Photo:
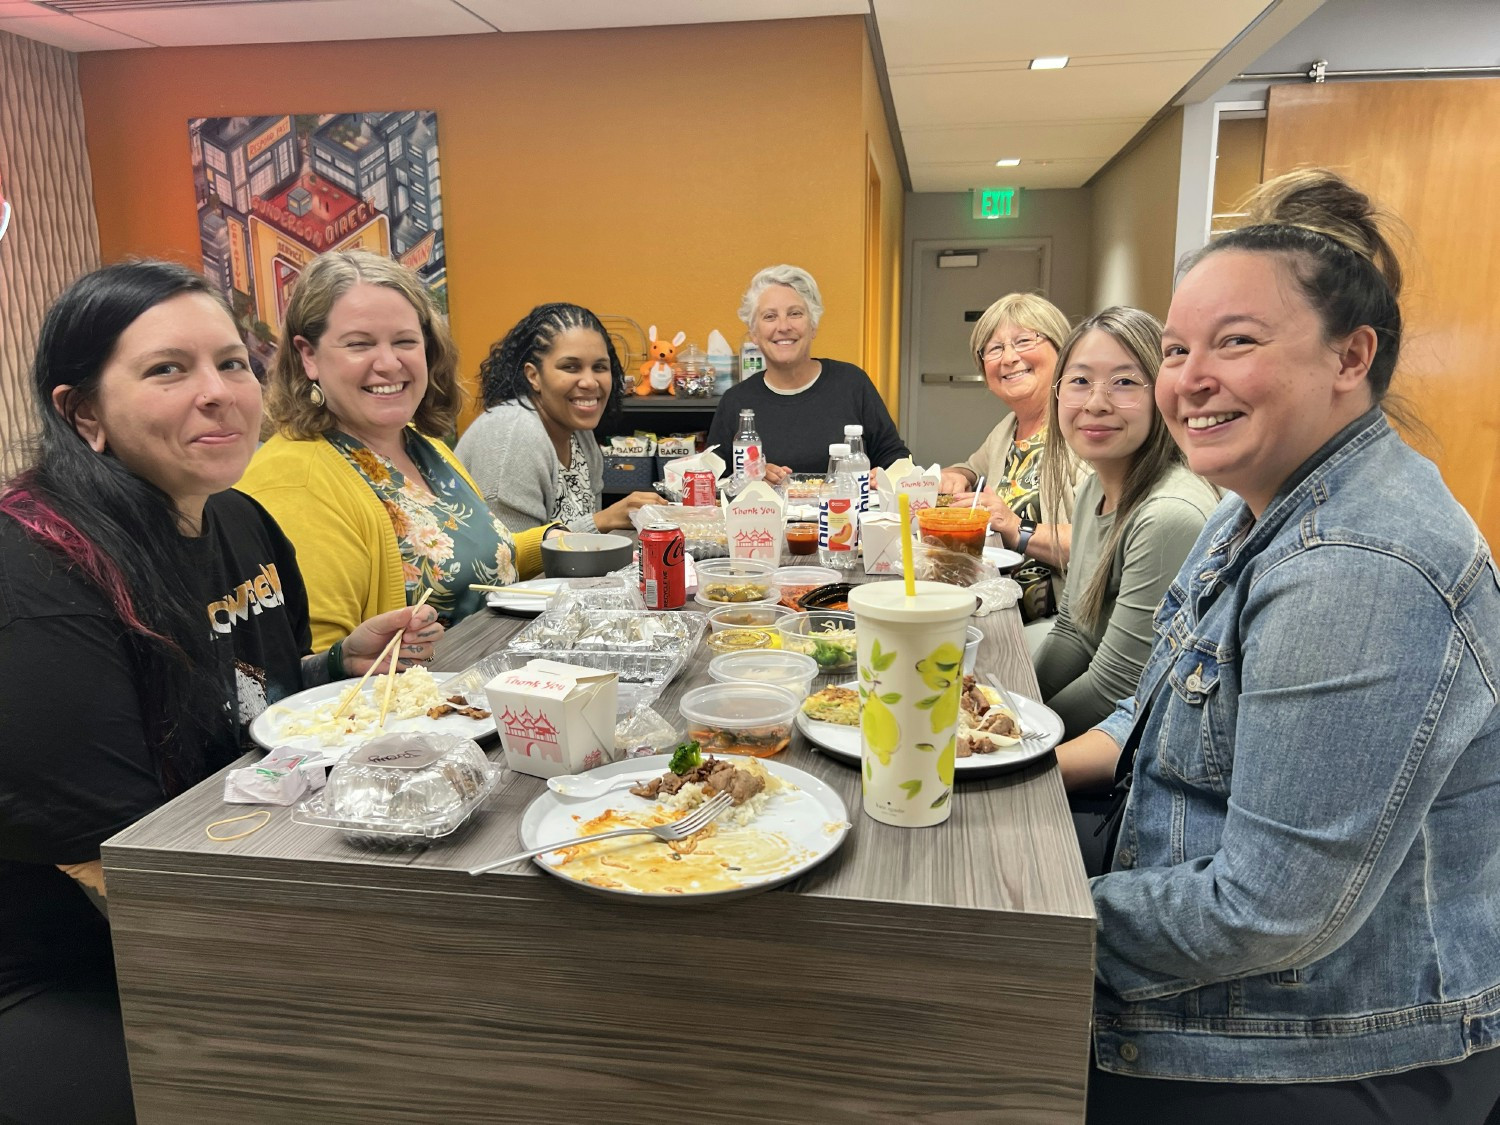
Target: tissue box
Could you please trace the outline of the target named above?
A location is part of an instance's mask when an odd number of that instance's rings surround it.
[[[507,765],[514,770],[543,778],[588,770],[618,759],[615,741],[617,678],[615,673],[536,658],[522,668],[500,673],[486,685],[486,692],[503,745]]]

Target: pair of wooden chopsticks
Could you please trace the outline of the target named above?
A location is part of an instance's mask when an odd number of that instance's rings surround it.
[[[497,592],[521,596],[550,597],[554,596],[558,591],[554,590],[543,590],[517,586],[508,586],[471,583],[469,589],[487,592]]]
[[[336,721],[343,712],[360,694],[365,683],[376,668],[389,656],[390,666],[379,719],[377,726],[382,728],[386,718],[398,665],[395,651],[399,646],[405,630],[394,635],[351,691],[347,693],[333,717]],[[425,605],[432,592],[432,587],[427,587],[413,606],[413,612]]]

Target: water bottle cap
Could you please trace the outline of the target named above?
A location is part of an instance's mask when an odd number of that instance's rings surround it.
[[[844,433],[846,437],[863,436],[863,425],[851,424],[844,427]]]
[[[850,455],[850,446],[846,443],[835,443],[829,445],[829,453],[830,457],[846,457]]]

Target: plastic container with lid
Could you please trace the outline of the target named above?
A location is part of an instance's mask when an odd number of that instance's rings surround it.
[[[850,612],[831,610],[812,610],[783,618],[778,625],[785,651],[805,654],[815,661],[821,674],[837,674],[851,672],[856,666],[857,634],[854,615]]]
[[[775,568],[770,563],[751,559],[717,558],[696,563],[698,585],[696,601],[704,606],[721,606],[727,604],[774,604],[779,598],[779,591],[773,577]]]
[[[792,692],[776,686],[741,683],[714,683],[688,691],[680,700],[679,709],[687,727],[686,738],[698,741],[704,754],[739,754],[768,757],[780,752],[790,741],[794,718],[801,702]]]
[[[418,844],[447,835],[457,829],[489,794],[504,771],[504,765],[491,763],[473,740],[451,735],[393,733],[370,740],[333,767],[324,786],[296,807],[294,820],[354,832],[353,838],[376,844]]]
[[[806,698],[819,671],[817,664],[811,657],[801,653],[773,650],[759,650],[724,654],[711,659],[708,668],[710,678],[721,683],[739,683],[766,684],[784,688],[792,693],[800,700]]]

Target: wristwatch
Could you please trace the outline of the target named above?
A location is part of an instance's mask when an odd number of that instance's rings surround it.
[[[1018,538],[1014,549],[1019,553],[1024,554],[1028,544],[1036,530],[1038,525],[1035,521],[1022,518],[1019,524]]]

